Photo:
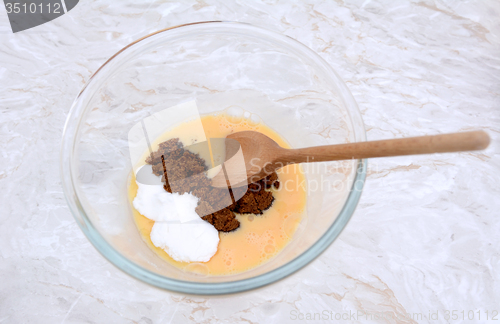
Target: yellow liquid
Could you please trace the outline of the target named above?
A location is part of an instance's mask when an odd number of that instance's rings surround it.
[[[234,231],[227,233],[219,232],[220,240],[216,254],[207,262],[199,263],[176,262],[162,249],[154,246],[150,238],[150,234],[154,221],[150,220],[139,213],[131,204],[134,218],[139,231],[146,244],[162,258],[171,264],[186,271],[202,273],[208,275],[223,275],[239,273],[256,267],[269,260],[285,247],[295,232],[305,210],[306,198],[305,186],[299,185],[305,183],[305,177],[298,166],[289,166],[281,169],[278,173],[280,184],[279,190],[272,188],[275,199],[271,207],[261,215],[244,214],[236,216],[240,223],[240,227]],[[274,131],[261,123],[255,124],[250,120],[243,118],[236,119],[224,114],[201,116],[201,121],[207,138],[222,138],[234,132],[249,130],[257,131],[270,137],[283,147],[289,148],[288,144]],[[194,126],[194,122],[185,122],[164,134],[152,143],[153,149],[157,149],[158,144],[168,139],[179,137],[185,146],[190,145],[192,141],[189,135]],[[137,194],[137,186],[134,175],[132,174],[128,191],[130,204]]]

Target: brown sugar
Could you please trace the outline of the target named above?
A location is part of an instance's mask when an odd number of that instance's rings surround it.
[[[272,205],[274,198],[272,192],[268,190],[273,187],[280,188],[277,174],[273,173],[263,179],[251,184],[247,188],[221,189],[212,187],[210,180],[204,173],[208,168],[204,160],[199,155],[184,149],[183,145],[178,138],[173,138],[160,144],[158,150],[154,152],[146,159],[146,163],[151,164],[154,174],[161,177],[164,184],[164,189],[169,192],[174,192],[182,194],[189,192],[200,199],[196,211],[202,218],[210,223],[219,231],[228,232],[234,230],[239,227],[239,221],[235,218],[235,213],[244,214],[261,214]],[[242,197],[235,202],[229,193],[232,189],[232,197]],[[241,190],[246,190],[243,196]]]

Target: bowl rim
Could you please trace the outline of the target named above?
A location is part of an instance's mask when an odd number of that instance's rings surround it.
[[[227,21],[203,21],[178,25],[156,31],[138,39],[127,45],[112,56],[92,74],[75,99],[67,117],[63,132],[60,156],[60,176],[66,201],[78,225],[86,237],[102,256],[119,269],[131,276],[153,286],[175,292],[198,295],[217,295],[237,293],[262,287],[285,278],[301,269],[321,255],[333,242],[340,234],[350,219],[359,201],[366,177],[367,159],[357,160],[356,173],[347,198],[337,218],[319,239],[309,248],[287,263],[271,271],[249,278],[234,281],[210,283],[185,281],[166,277],[144,268],[125,257],[102,237],[87,216],[78,196],[75,186],[71,157],[77,137],[79,118],[76,110],[77,102],[97,74],[112,60],[127,49],[152,36],[171,30],[200,24],[225,25],[236,24],[263,31],[284,40],[292,41],[328,68],[328,73],[336,77],[344,91],[344,95],[354,109],[355,117],[359,119],[361,127],[358,131],[362,141],[367,140],[363,121],[358,106],[344,82],[324,59],[304,44],[286,35],[247,23]]]

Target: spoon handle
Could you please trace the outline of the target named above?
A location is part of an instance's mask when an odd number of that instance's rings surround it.
[[[483,131],[472,131],[429,136],[412,137],[406,138],[374,141],[322,146],[298,149],[294,149],[286,150],[283,159],[291,163],[315,162],[354,159],[396,156],[436,153],[480,150],[485,148],[489,145],[490,139],[488,134]]]

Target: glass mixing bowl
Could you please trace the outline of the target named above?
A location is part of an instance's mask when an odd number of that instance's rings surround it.
[[[365,140],[364,125],[355,101],[346,86],[330,66],[313,51],[292,38],[246,24],[230,22],[201,22],[165,29],[144,37],[123,48],[100,67],[87,83],[74,102],[65,125],[61,155],[61,175],[67,202],[79,226],[98,251],[113,264],[133,277],[160,288],[191,294],[222,294],[239,292],[267,285],[294,273],[316,258],[336,239],[352,215],[360,197],[366,173],[366,160],[302,164],[307,181],[307,210],[289,244],[271,260],[246,272],[224,276],[208,276],[180,270],[157,256],[142,239],[134,222],[127,196],[127,186],[132,169],[127,138],[129,130],[141,120],[166,108],[195,99],[200,115],[235,107],[259,116],[264,123],[279,133],[293,148],[361,141]]]

